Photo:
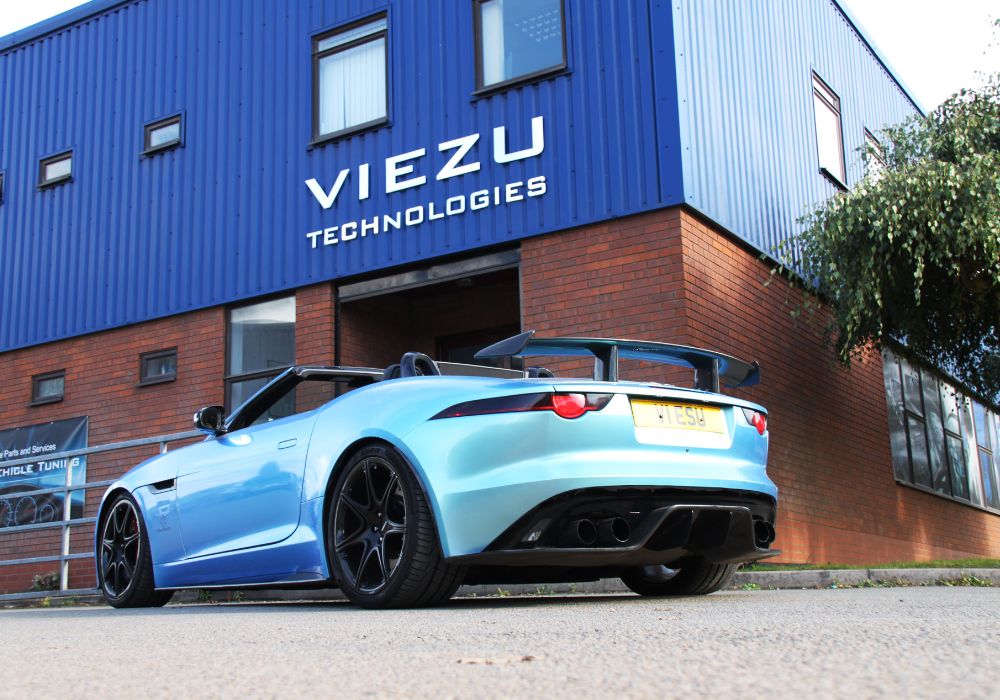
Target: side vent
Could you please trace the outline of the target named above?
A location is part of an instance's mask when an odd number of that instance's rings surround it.
[[[157,493],[173,489],[175,486],[175,478],[165,480],[153,483],[151,486],[152,491]]]

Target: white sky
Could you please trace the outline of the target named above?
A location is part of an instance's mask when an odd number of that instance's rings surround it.
[[[858,21],[897,75],[911,91],[919,103],[929,110],[962,87],[976,87],[982,83],[982,74],[1000,70],[1000,30],[993,30],[989,20],[1000,16],[1000,0],[841,0]],[[81,4],[81,0],[0,0],[0,37]],[[779,2],[794,2],[798,0],[773,0]]]
[[[858,22],[897,76],[925,109],[930,110],[963,87],[982,86],[984,74],[1000,71],[1000,31],[993,28],[989,19],[1000,17],[1000,0],[841,0]]]

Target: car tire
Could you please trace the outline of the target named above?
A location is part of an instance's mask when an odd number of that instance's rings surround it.
[[[652,567],[639,567],[624,574],[620,577],[628,588],[639,595],[652,597],[663,596],[706,595],[724,588],[732,579],[738,567],[736,564],[714,564],[699,558],[692,558],[678,564],[676,574],[666,579],[649,573]]]
[[[464,577],[464,568],[448,564],[442,556],[433,514],[420,483],[404,458],[392,448],[384,446],[368,446],[355,453],[335,477],[326,527],[328,558],[333,575],[344,594],[358,606],[374,609],[434,606],[443,603],[453,595]]]
[[[146,527],[137,503],[129,494],[123,493],[116,498],[106,510],[99,524],[99,541],[96,562],[99,587],[109,605],[118,608],[159,607],[164,605],[172,598],[173,591],[159,591],[155,589],[152,561]]]

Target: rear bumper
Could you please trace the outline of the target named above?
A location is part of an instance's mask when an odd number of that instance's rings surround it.
[[[767,435],[761,436],[731,409],[726,411],[726,435],[707,441],[698,434],[668,436],[679,444],[667,444],[650,439],[634,426],[628,395],[619,394],[602,410],[571,421],[543,411],[472,416],[427,421],[403,437],[401,448],[419,473],[434,510],[445,558],[482,553],[517,520],[553,497],[586,489],[691,489],[752,492],[775,501],[778,490],[766,474]],[[686,499],[662,505],[701,504],[706,502]]]
[[[774,536],[775,502],[770,497],[754,492],[702,489],[585,489],[564,494],[548,500],[522,516],[481,553],[450,558],[453,562],[471,566],[528,566],[605,567],[671,564],[690,557],[698,557],[714,563],[732,563],[752,561],[777,555],[780,551],[769,549]]]

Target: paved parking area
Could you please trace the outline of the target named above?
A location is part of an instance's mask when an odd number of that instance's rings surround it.
[[[996,698],[1000,683],[1000,589],[929,587],[834,590],[733,591],[695,599],[642,599],[630,595],[459,599],[442,609],[380,612],[361,611],[343,603],[204,605],[171,606],[153,611],[117,611],[101,607],[0,611],[4,656],[0,697],[210,697],[687,697],[741,694],[750,697],[833,697]]]

